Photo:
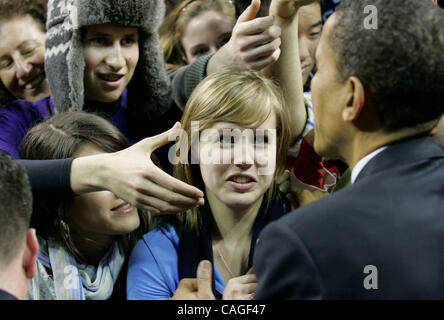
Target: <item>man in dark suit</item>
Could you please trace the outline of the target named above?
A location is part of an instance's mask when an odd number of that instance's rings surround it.
[[[0,300],[13,300],[25,298],[28,286],[28,279],[33,277],[35,272],[34,267],[39,248],[34,229],[29,229],[30,220],[32,211],[32,196],[31,189],[26,172],[18,162],[14,160],[4,152],[0,152]]]
[[[429,135],[444,112],[444,65],[441,60],[444,49],[444,12],[428,0],[344,0],[325,25],[316,55],[318,70],[312,81],[313,102],[315,117],[315,132],[314,147],[318,154],[341,159],[352,168],[352,185],[318,201],[300,208],[265,228],[257,244],[254,263],[258,284],[255,299],[444,299],[444,153]]]

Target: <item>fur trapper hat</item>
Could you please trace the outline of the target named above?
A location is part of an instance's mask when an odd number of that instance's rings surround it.
[[[158,115],[163,113],[168,109],[171,99],[171,86],[165,67],[157,30],[164,16],[165,9],[163,0],[49,0],[48,4],[45,70],[50,87],[54,105],[57,111],[74,110],[82,110],[84,103],[84,74],[85,64],[82,43],[82,28],[92,25],[101,24],[114,24],[124,26],[135,27],[139,28],[139,60],[133,77],[128,86],[129,107],[150,115]]]

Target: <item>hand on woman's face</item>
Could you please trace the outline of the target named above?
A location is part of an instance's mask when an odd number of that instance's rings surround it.
[[[128,233],[138,228],[140,223],[139,217],[136,208],[123,200],[118,198],[112,193],[107,191],[94,192],[86,193],[76,197],[74,199],[68,210],[68,214],[71,216],[71,220],[75,226],[76,230],[82,234],[89,235],[92,239],[94,235],[119,235]],[[74,154],[75,158],[103,153],[105,152],[92,143],[87,143],[78,148]]]
[[[208,129],[201,132],[199,150],[200,169],[209,202],[213,199],[226,206],[235,208],[248,207],[258,203],[272,183],[276,165],[276,117],[273,111],[266,121],[257,128],[253,129],[248,129],[232,123],[218,122]],[[232,134],[236,135],[236,130],[239,134],[234,139]]]
[[[27,16],[17,17],[1,23],[0,34],[0,79],[9,92],[18,99],[22,99],[34,101],[50,95],[49,85],[47,81],[44,68],[45,44],[45,32],[42,31],[42,26],[30,16],[26,15]]]
[[[127,86],[132,78],[139,58],[138,29],[133,27],[125,27],[109,24],[101,24],[87,27],[83,38],[83,49],[85,61],[84,81],[85,95],[86,99],[101,102],[113,102],[120,98],[123,91]]]

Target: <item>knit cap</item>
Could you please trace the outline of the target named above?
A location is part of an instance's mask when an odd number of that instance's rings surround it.
[[[137,27],[139,31],[139,60],[132,79],[128,85],[128,102],[133,111],[139,111],[149,115],[160,115],[167,111],[170,105],[171,97],[171,91],[170,81],[165,68],[163,56],[159,41],[157,30],[164,16],[165,9],[163,0],[49,0],[48,5],[45,62],[45,69],[51,92],[52,100],[57,111],[76,110],[82,110],[85,101],[84,92],[84,74],[85,64],[82,43],[82,29],[87,26],[101,24],[114,24],[129,27]]]

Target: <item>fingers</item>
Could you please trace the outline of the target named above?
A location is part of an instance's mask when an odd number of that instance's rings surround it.
[[[280,50],[279,49],[281,42],[281,40],[282,39],[278,38],[273,41],[265,45],[262,45],[250,50],[247,52],[243,53],[244,57],[244,61],[249,62],[257,61],[263,58],[271,57],[276,50]]]
[[[202,191],[195,187],[187,184],[184,182],[169,175],[163,171],[159,168],[153,166],[152,171],[147,178],[155,183],[160,186],[175,193],[182,195],[186,197],[195,198],[203,198],[204,195]]]
[[[178,135],[177,130],[181,128],[181,126],[180,122],[176,122],[174,126],[168,130],[162,133],[152,137],[142,140],[144,145],[145,145],[150,149],[151,153],[160,147],[169,143],[173,142]]]
[[[239,17],[238,20],[240,22],[249,21],[255,18],[257,14],[259,11],[261,3],[260,0],[253,0],[250,5],[244,11]]]
[[[197,289],[197,283],[196,279],[182,279],[179,283],[179,284],[171,300],[196,300],[195,296]]]
[[[273,26],[274,18],[269,16],[267,17],[263,17],[257,18],[253,20],[241,23],[237,22],[234,33],[241,35],[254,35],[262,33],[268,30]],[[271,30],[270,36],[275,36],[275,33],[279,27],[274,26]]]
[[[236,278],[230,279],[227,284],[223,297],[223,299],[228,300],[249,300],[253,298],[253,295],[257,288],[257,282],[255,274],[253,273],[253,269],[250,269],[247,274]]]
[[[248,283],[250,284],[245,284],[242,288],[242,294],[252,294],[256,291],[257,287],[257,283]]]
[[[188,206],[192,205],[203,204],[203,197],[199,197],[191,196],[186,196],[173,190],[168,189],[161,185],[156,182],[151,181],[146,179],[140,181],[140,186],[136,187],[141,194],[141,198],[143,194],[144,195],[148,196],[145,200],[149,206],[149,201],[148,197],[151,197],[159,199],[160,201],[164,201],[172,205],[183,206]]]
[[[262,17],[249,21],[238,23],[233,30],[232,40],[230,38],[230,47],[239,64],[245,66],[249,69],[260,70],[277,61],[280,55],[280,49],[281,41],[280,37],[281,33],[281,28],[277,26],[273,25],[274,19],[271,17]]]
[[[203,299],[210,300],[214,300],[215,298],[212,291],[212,267],[211,262],[207,260],[204,260],[199,263],[197,270],[197,292],[198,298]]]
[[[196,202],[191,204],[185,205],[173,205],[167,202],[158,199],[154,197],[145,196],[141,196],[137,201],[136,206],[141,209],[146,210],[156,215],[171,214],[175,214],[183,212],[190,209],[194,208],[203,204],[203,200],[200,202]]]
[[[242,276],[238,277],[240,283],[244,284],[251,283],[255,283],[257,281],[256,277],[254,273],[248,273]]]
[[[259,71],[272,64],[276,62],[279,58],[281,51],[282,50],[278,49],[270,56],[268,56],[264,58],[262,58],[254,62],[249,64],[249,68],[256,71]]]
[[[267,44],[279,38],[281,34],[281,27],[273,26],[266,30],[260,33],[256,33],[256,34],[239,38],[237,42],[240,50],[243,51],[263,45]]]

